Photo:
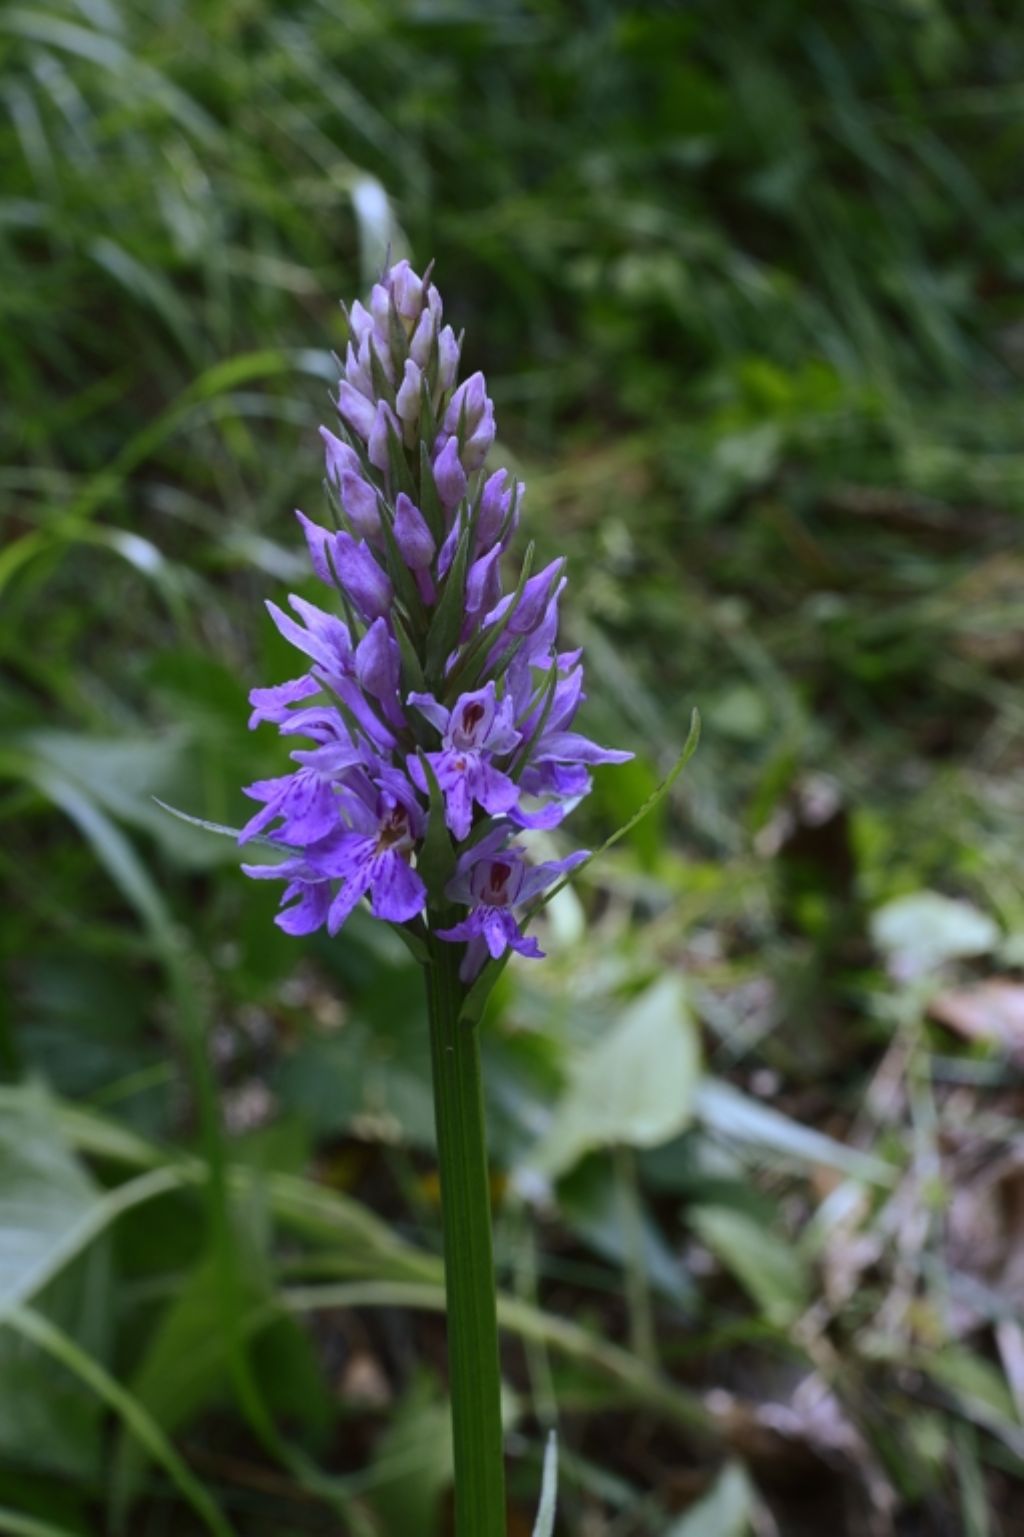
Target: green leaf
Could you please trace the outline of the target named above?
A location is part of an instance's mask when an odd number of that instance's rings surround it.
[[[871,916],[871,932],[874,942],[886,955],[894,969],[904,978],[932,971],[947,961],[974,957],[988,953],[999,943],[1000,929],[993,919],[969,903],[949,898],[937,892],[925,890],[898,898],[884,905]]]
[[[84,1537],[81,1528],[73,1532],[69,1528],[56,1526],[49,1522],[36,1519],[5,1508],[0,1508],[0,1532],[10,1537]]]
[[[630,1206],[630,1196],[608,1155],[593,1154],[587,1157],[558,1183],[558,1207],[565,1223],[597,1253],[625,1270],[634,1259],[634,1252],[638,1247],[646,1281],[679,1308],[693,1301],[693,1286],[678,1257],[666,1240],[642,1198]]]
[[[362,1016],[347,1022],[345,1030],[327,1038],[311,1038],[292,1051],[273,1075],[273,1085],[283,1104],[319,1134],[338,1136],[363,1116],[368,1124],[386,1129],[389,1136],[426,1149],[434,1143],[429,1064],[420,1014],[411,1011],[392,1020],[390,1029],[377,1030]],[[421,1026],[419,1040],[415,1039],[405,1021]],[[417,975],[416,989],[423,990]]]
[[[567,1093],[531,1162],[549,1178],[566,1171],[591,1149],[617,1144],[648,1148],[669,1140],[685,1127],[690,1120],[700,1063],[699,1037],[681,978],[670,974],[658,980],[626,1009],[615,1026],[584,1054]]]
[[[172,857],[203,857],[207,841],[193,837],[173,825],[154,807],[154,800],[185,798],[197,788],[189,758],[196,750],[183,730],[150,733],[147,737],[134,734],[99,736],[47,729],[33,732],[18,740],[45,794],[47,779],[55,775],[77,789],[118,821],[143,830],[157,838]]]
[[[452,1437],[450,1407],[427,1376],[416,1378],[394,1413],[388,1427],[378,1442],[372,1473],[381,1482],[373,1501],[382,1533],[401,1533],[403,1537],[437,1537],[441,1500],[452,1479]]]
[[[937,1384],[950,1393],[982,1423],[1000,1421],[1016,1426],[1017,1417],[1012,1394],[1003,1375],[992,1363],[965,1346],[948,1343],[939,1351],[922,1353],[916,1364]]]
[[[0,1319],[5,1310],[30,1298],[55,1275],[68,1258],[79,1252],[78,1234],[87,1233],[91,1238],[101,1201],[98,1188],[65,1145],[42,1090],[23,1091],[17,1106],[0,1118]]]
[[[67,778],[43,764],[31,764],[29,776],[38,789],[74,821],[115,884],[133,907],[165,956],[177,954],[178,944],[171,918],[160,891],[129,839],[84,790]]]
[[[99,1363],[85,1352],[69,1337],[32,1309],[17,1307],[7,1315],[6,1323],[49,1354],[78,1377],[123,1420],[131,1432],[162,1467],[214,1537],[234,1537],[233,1529],[217,1508],[206,1489],[198,1481],[156,1424],[133,1396],[117,1383]]]
[[[170,1436],[201,1409],[230,1396],[231,1345],[224,1327],[223,1279],[215,1257],[202,1261],[175,1289],[173,1299],[148,1342],[141,1362],[125,1384],[126,1390],[163,1433]],[[151,1443],[140,1439],[127,1423],[116,1445],[109,1473],[108,1491],[112,1524],[120,1529],[138,1493],[153,1453]],[[248,1264],[237,1267],[235,1304],[239,1331],[248,1336],[273,1322],[274,1312],[258,1266]]]
[[[403,1239],[382,1220],[356,1200],[308,1180],[285,1174],[260,1175],[271,1209],[282,1224],[322,1245],[343,1245],[348,1256],[373,1256],[373,1263],[397,1268],[392,1273],[434,1280],[441,1271],[438,1262]],[[81,1223],[75,1231],[76,1245],[65,1244],[63,1253],[77,1252],[122,1212],[165,1191],[203,1185],[209,1176],[209,1167],[197,1158],[182,1157],[170,1165],[161,1149],[95,1112],[63,1104],[53,1106],[57,1126],[73,1145],[88,1153],[145,1173],[102,1196],[91,1224]],[[235,1165],[227,1173],[234,1194],[249,1194],[257,1180],[253,1170]],[[5,1115],[18,1110],[27,1091],[0,1084],[0,1109]]]
[[[426,692],[426,682],[419,657],[400,614],[396,611],[391,616],[392,627],[399,647],[402,673],[402,685],[403,697],[412,692]]]
[[[389,922],[389,926],[417,962],[422,965],[428,964],[430,959],[430,951],[423,933],[404,923]]]
[[[231,838],[236,841],[240,837],[241,830],[228,825],[195,816],[169,804],[154,796],[154,803],[164,811],[184,822],[202,829],[206,831]],[[270,843],[271,840],[265,838],[252,840]]]
[[[766,1151],[805,1167],[818,1165],[835,1169],[854,1178],[880,1185],[892,1185],[897,1173],[894,1167],[878,1157],[844,1145],[823,1133],[794,1121],[780,1112],[748,1097],[728,1083],[712,1078],[703,1078],[695,1093],[695,1112],[698,1120],[718,1135]]]
[[[665,1533],[665,1537],[746,1537],[751,1530],[751,1520],[754,1510],[754,1494],[748,1476],[740,1464],[733,1462],[725,1465],[711,1490]]]
[[[0,1117],[0,1326],[22,1302],[40,1295],[51,1318],[96,1349],[105,1348],[109,1333],[109,1256],[105,1250],[90,1248],[102,1225],[97,1218],[103,1206],[99,1190],[66,1145],[49,1101],[40,1088],[23,1088],[11,1111]],[[0,1327],[0,1461],[26,1464],[68,1477],[95,1477],[101,1453],[101,1429],[96,1401],[72,1378],[48,1361],[35,1345]]]
[[[230,838],[237,843],[241,835],[241,830],[224,824],[192,815],[153,796],[154,803],[175,818],[208,832]],[[286,853],[282,846],[266,835],[258,834],[247,840],[247,844],[258,845],[271,848],[280,854]]]
[[[714,1206],[695,1206],[688,1213],[691,1225],[705,1244],[737,1279],[770,1322],[781,1328],[791,1323],[806,1309],[809,1295],[809,1278],[797,1250],[770,1227],[749,1214],[734,1207]]]
[[[533,1531],[533,1537],[552,1537],[556,1513],[558,1472],[558,1454],[557,1435],[555,1431],[551,1431],[546,1445],[543,1468],[541,1497],[537,1516]]]

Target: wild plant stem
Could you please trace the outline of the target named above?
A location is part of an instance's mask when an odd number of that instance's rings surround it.
[[[432,940],[427,982],[444,1245],[449,1367],[453,1433],[456,1537],[507,1537],[496,1296],[492,1244],[490,1194],[477,1026],[460,1021],[459,1014],[465,991],[458,977],[459,952],[453,945]]]

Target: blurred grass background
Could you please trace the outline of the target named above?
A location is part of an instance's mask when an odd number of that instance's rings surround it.
[[[506,1356],[513,1537],[531,1531],[545,1430],[558,1419],[562,1450],[559,1533],[580,1537],[1012,1537],[1024,1531],[1024,1294],[1022,757],[1024,362],[1024,30],[1013,6],[898,0],[467,5],[389,0],[43,0],[0,8],[0,781],[3,989],[0,993],[0,1531],[35,1537],[352,1532],[357,1537],[441,1537],[448,1528],[448,1455],[428,1066],[417,973],[365,922],[334,943],[290,941],[271,925],[274,895],[239,878],[235,849],[166,817],[152,797],[237,825],[243,784],[277,769],[281,744],[245,730],[247,688],[289,675],[261,602],[307,580],[290,509],[321,506],[318,443],[344,330],[336,304],[365,288],[388,249],[436,262],[439,286],[497,400],[502,456],[527,477],[530,534],[572,560],[568,630],[590,653],[591,725],[639,759],[603,777],[578,826],[596,840],[632,814],[671,762],[699,705],[704,740],[671,801],[551,910],[546,965],[512,969],[485,1022]]]

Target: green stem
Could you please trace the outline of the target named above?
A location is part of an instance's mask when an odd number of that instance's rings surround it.
[[[454,1453],[456,1537],[506,1537],[506,1520],[500,1374],[489,1182],[477,1027],[458,1019],[465,992],[458,978],[459,948],[432,940],[427,985],[445,1258],[448,1345]]]

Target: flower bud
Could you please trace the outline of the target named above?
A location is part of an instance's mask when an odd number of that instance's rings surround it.
[[[310,520],[301,510],[296,509],[296,515],[305,536],[312,566],[317,577],[330,586],[335,586],[335,578],[328,559],[328,548],[333,546],[333,533]]]
[[[392,584],[363,541],[358,542],[345,532],[335,534],[335,565],[341,586],[360,614],[367,620],[373,620],[389,612],[394,598]]]
[[[434,340],[436,323],[434,317],[429,308],[424,310],[410,340],[409,351],[410,357],[420,369],[427,369]]]
[[[412,440],[415,441],[415,429],[419,420],[421,405],[422,372],[419,366],[411,358],[406,361],[403,382],[397,394],[396,405],[398,417],[405,427],[412,430]],[[410,434],[407,430],[407,441]]]
[[[394,413],[386,402],[381,400],[378,404],[368,437],[367,450],[369,461],[375,468],[386,473],[389,466],[389,454],[388,450],[389,432],[393,430],[400,439],[401,435]]]
[[[344,443],[325,426],[321,426],[319,430],[325,449],[327,479],[337,488],[340,487],[341,478],[344,472],[359,473],[361,467],[358,456],[350,446]]]
[[[360,301],[355,301],[348,313],[348,322],[352,339],[357,349],[364,339],[374,329],[374,321],[373,317]]]
[[[393,529],[395,541],[406,564],[414,571],[429,568],[436,551],[436,543],[422,514],[405,493],[400,493],[396,499]]]
[[[339,384],[338,403],[339,413],[360,437],[367,441],[374,427],[377,412],[369,399],[345,379]]]
[[[419,318],[423,305],[424,298],[422,281],[413,270],[408,260],[402,260],[393,267],[390,274],[391,290],[398,314],[405,324],[407,330],[411,329]]]
[[[361,687],[380,701],[394,701],[397,692],[400,674],[400,656],[397,644],[391,635],[386,620],[380,616],[372,623],[354,651],[356,675]],[[397,724],[402,725],[402,718],[399,713]]]
[[[462,427],[467,438],[475,430],[483,418],[490,403],[486,394],[486,384],[483,374],[478,371],[460,385],[452,397],[444,417],[443,426],[446,433],[455,434]]]
[[[497,542],[511,505],[511,492],[503,489],[507,476],[507,470],[497,470],[487,479],[482,490],[477,525],[477,536],[480,549],[487,550]]]
[[[459,505],[466,493],[467,487],[467,477],[459,456],[457,439],[451,435],[433,461],[434,480],[438,495],[446,511],[451,512]]]
[[[491,608],[498,599],[500,591],[500,574],[499,565],[501,550],[497,544],[491,550],[472,564],[467,575],[465,601],[466,614],[474,619],[482,610]]]
[[[374,540],[380,535],[380,520],[377,494],[359,474],[347,471],[342,474],[340,488],[340,497],[343,509],[354,529],[364,539]]]
[[[439,390],[444,393],[451,389],[457,375],[460,351],[459,345],[451,326],[446,326],[438,333],[438,377],[437,382]]]
[[[462,461],[468,473],[472,473],[483,466],[495,438],[495,425],[492,402],[487,399],[485,411],[472,434],[467,437],[462,447],[461,455]]]

